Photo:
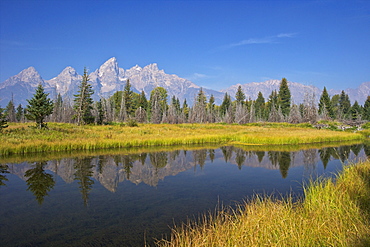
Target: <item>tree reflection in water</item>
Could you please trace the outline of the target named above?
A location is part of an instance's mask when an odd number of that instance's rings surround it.
[[[225,162],[237,165],[240,170],[245,166],[258,166],[265,167],[269,169],[279,169],[283,179],[287,178],[289,169],[297,163],[302,164],[302,160],[306,171],[311,172],[316,169],[318,160],[320,159],[325,170],[331,159],[339,160],[343,163],[349,158],[351,153],[357,157],[362,151],[370,158],[370,145],[366,143],[336,147],[329,147],[318,149],[309,149],[291,152],[283,151],[275,151],[245,150],[241,148],[226,146],[219,149],[202,149],[192,150],[191,157],[186,157],[187,151],[182,151],[178,150],[167,152],[140,153],[131,155],[102,155],[80,158],[68,158],[56,161],[49,161],[51,165],[55,162],[55,173],[57,174],[59,165],[66,167],[66,163],[71,166],[71,176],[78,182],[84,205],[88,205],[89,194],[92,189],[94,182],[94,178],[101,182],[101,179],[105,179],[104,186],[114,193],[119,182],[125,179],[134,181],[136,183],[139,181],[154,186],[162,179],[170,174],[177,174],[190,168],[199,165],[201,169],[207,164],[207,160],[211,162],[222,157]],[[53,189],[55,182],[52,175],[44,171],[48,162],[37,162],[31,165],[31,169],[27,170],[24,175],[28,188],[34,195],[39,204],[42,204],[46,195]],[[10,172],[7,164],[0,164],[0,186],[3,186],[7,180],[6,174]],[[111,180],[111,184],[106,182]]]
[[[91,177],[92,177],[93,173],[93,167],[92,158],[77,158],[75,162],[74,169],[75,167],[75,180],[77,180],[79,185],[80,190],[84,204],[86,207],[88,204],[88,199],[89,193],[91,190],[94,183],[94,182]]]
[[[30,169],[25,172],[25,177],[27,178],[26,182],[28,187],[27,191],[28,190],[30,191],[35,195],[36,199],[40,205],[43,203],[44,199],[45,196],[49,194],[47,193],[52,190],[55,184],[55,182],[52,175],[45,172],[44,167],[46,166],[47,162],[37,162],[32,166],[34,167]]]
[[[8,180],[5,175],[7,173],[9,173],[8,169],[9,169],[8,165],[4,164],[0,164],[0,186],[2,186],[7,185],[3,182],[5,181],[9,181]]]

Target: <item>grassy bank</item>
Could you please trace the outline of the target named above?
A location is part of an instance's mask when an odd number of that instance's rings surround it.
[[[236,125],[214,124],[144,124],[137,127],[131,127],[115,125],[113,126],[77,126],[72,124],[58,123],[48,123],[49,130],[40,130],[28,127],[29,123],[23,124],[11,124],[0,136],[0,155],[17,154],[39,152],[43,152],[79,150],[92,150],[112,148],[137,147],[181,145],[198,144],[207,144],[272,145],[288,144],[293,145],[309,143],[316,143],[361,140],[365,139],[364,135],[357,133],[342,132],[326,130],[319,130],[298,125],[282,124],[270,124],[256,126],[252,125],[248,126]]]
[[[355,165],[347,166],[334,183],[332,178],[314,182],[305,189],[305,200],[293,203],[290,198],[283,201],[270,198],[257,198],[240,206],[235,210],[227,209],[204,217],[197,223],[192,222],[174,229],[170,241],[162,240],[158,242],[158,246],[166,247],[173,246],[255,246],[370,246],[370,160]]]

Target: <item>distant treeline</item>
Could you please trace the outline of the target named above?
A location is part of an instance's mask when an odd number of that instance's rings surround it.
[[[40,85],[33,98],[28,100],[28,105],[24,108],[21,104],[16,107],[11,99],[5,109],[0,109],[0,118],[9,122],[22,122],[33,119],[42,128],[44,121],[61,122],[81,124],[108,124],[114,122],[124,122],[133,124],[140,123],[215,123],[220,122],[242,124],[262,121],[267,122],[279,122],[300,123],[307,122],[314,124],[321,120],[336,120],[352,124],[370,121],[370,95],[362,106],[356,100],[352,105],[348,95],[343,91],[339,94],[330,97],[325,87],[317,104],[316,94],[306,93],[303,103],[297,105],[292,101],[289,87],[286,78],[281,79],[279,90],[272,91],[267,100],[260,91],[256,100],[248,99],[240,85],[237,91],[234,102],[226,92],[221,105],[216,105],[214,96],[206,97],[202,87],[195,98],[193,107],[188,105],[186,99],[182,103],[174,96],[168,101],[168,92],[162,87],[153,88],[148,101],[143,90],[139,95],[132,90],[128,79],[123,91],[118,91],[108,98],[103,98],[94,102],[92,98],[93,93],[86,70],[78,90],[73,100],[63,99],[60,94],[52,101],[47,98],[48,94],[44,93],[42,86]]]

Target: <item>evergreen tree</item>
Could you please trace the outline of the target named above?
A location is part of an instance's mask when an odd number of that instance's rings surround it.
[[[340,96],[339,94],[335,94],[331,99],[331,105],[333,110],[334,118],[335,119],[343,119],[343,115],[340,109],[339,100],[340,100]]]
[[[142,109],[147,110],[148,108],[148,101],[146,97],[145,92],[142,90],[141,94],[140,94],[137,106],[137,108],[141,107]]]
[[[88,76],[86,68],[84,68],[84,72],[81,83],[79,86],[78,94],[74,95],[75,97],[74,102],[74,107],[75,113],[74,117],[77,121],[77,125],[93,123],[94,119],[92,115],[91,110],[94,108],[92,107],[93,101],[92,96],[93,92],[91,84],[89,84],[89,76]]]
[[[215,122],[215,99],[213,95],[214,94],[212,94],[209,99],[209,101],[207,105],[208,121],[208,122],[213,123]]]
[[[238,104],[244,104],[244,102],[246,98],[244,93],[241,87],[241,85],[239,85],[235,96],[237,103]]]
[[[363,111],[363,119],[366,120],[370,121],[370,96],[368,96],[364,104]]]
[[[135,108],[133,104],[133,92],[131,89],[131,85],[129,81],[130,80],[127,80],[124,88],[123,95],[124,104],[126,109],[126,114],[127,116],[131,116],[134,113],[135,109]]]
[[[206,115],[206,111],[207,99],[202,88],[201,88],[195,100],[195,103],[193,107],[193,110],[192,119],[189,121],[194,122],[201,123],[206,122],[207,118]]]
[[[319,114],[321,115],[326,112],[330,118],[334,118],[334,114],[330,99],[330,97],[327,91],[326,87],[324,87],[322,94],[320,98],[319,105]]]
[[[24,110],[21,104],[19,104],[16,110],[16,121],[19,122],[23,122],[24,112]]]
[[[45,93],[44,90],[43,85],[39,84],[33,97],[29,100],[27,99],[28,104],[26,107],[26,118],[30,120],[34,120],[36,123],[36,127],[41,129],[46,127],[46,123],[44,123],[45,118],[53,112],[53,103],[48,96],[49,94]]]
[[[259,92],[256,100],[254,105],[255,109],[255,115],[257,119],[257,121],[264,120],[266,119],[265,110],[266,112],[265,105],[265,100],[262,93],[260,92]]]
[[[291,103],[291,93],[289,89],[287,79],[285,78],[283,78],[280,84],[280,86],[278,96],[278,104],[281,108],[282,113],[286,118],[289,114]]]
[[[16,122],[16,115],[15,106],[13,102],[13,98],[12,101],[11,99],[5,109],[5,113],[7,116],[9,122]]]
[[[189,109],[186,99],[184,99],[182,110],[183,115],[184,113],[185,120],[188,120],[189,114]]]
[[[361,106],[359,105],[357,101],[355,101],[355,102],[351,108],[350,111],[351,120],[359,120],[361,118],[362,112]]]
[[[97,111],[98,115],[96,121],[98,122],[95,122],[99,125],[102,125],[103,124],[104,116],[104,112],[103,108],[102,99],[101,99],[96,103]]]
[[[0,108],[0,133],[2,133],[3,129],[8,127],[7,123],[7,119],[4,113],[3,114],[4,109],[2,108]]]
[[[162,87],[157,87],[152,90],[150,98],[151,115],[151,119],[152,123],[159,123],[162,121],[162,117],[167,111],[168,106],[167,105],[167,90]]]
[[[52,116],[52,121],[57,122],[61,122],[62,120],[63,101],[61,96],[59,92],[57,96],[57,97],[54,102],[54,108]]]
[[[226,92],[222,103],[220,107],[220,115],[223,116],[224,116],[230,107],[231,105],[231,98]]]
[[[349,111],[351,107],[351,103],[348,94],[345,93],[344,90],[342,90],[339,99],[339,110],[343,118],[344,119],[348,118]]]

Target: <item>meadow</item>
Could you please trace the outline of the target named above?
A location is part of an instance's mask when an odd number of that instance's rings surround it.
[[[304,198],[294,202],[291,198],[276,200],[272,196],[258,197],[239,205],[235,208],[223,208],[202,217],[196,222],[188,222],[173,229],[170,240],[161,240],[157,242],[157,246],[166,247],[174,246],[179,247],[233,246],[370,246],[370,159],[354,165],[348,165],[337,177],[334,182],[333,178],[313,181],[305,187]]]
[[[340,131],[324,130],[320,130],[313,128],[306,124],[265,123],[245,125],[221,124],[141,124],[136,127],[131,127],[121,124],[114,125],[96,126],[92,125],[78,126],[73,124],[59,123],[48,123],[48,129],[38,129],[29,127],[30,123],[10,123],[0,136],[0,155],[21,154],[40,152],[57,152],[77,150],[93,150],[117,148],[147,147],[162,146],[208,144],[245,145],[295,145],[313,143],[328,143],[361,140],[366,140],[365,134]]]

